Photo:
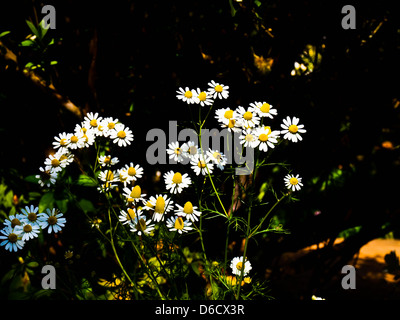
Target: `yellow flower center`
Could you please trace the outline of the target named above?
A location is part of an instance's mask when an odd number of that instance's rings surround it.
[[[77,136],[73,135],[70,139],[72,143],[77,143],[79,139],[78,138]]]
[[[134,167],[129,167],[128,171],[127,171],[129,176],[135,176],[136,175],[136,171]]]
[[[184,206],[183,211],[186,214],[192,214],[193,212],[193,207],[192,203],[188,201],[189,202],[186,202]]]
[[[198,96],[198,99],[201,101],[205,101],[207,96],[205,92],[201,92]]]
[[[97,127],[97,120],[96,119],[92,119],[90,122],[90,125],[93,127]]]
[[[176,220],[174,225],[175,229],[180,230],[182,230],[184,227],[184,222],[182,218],[180,217],[179,216]]]
[[[108,129],[114,129],[115,125],[115,123],[111,122],[110,121],[107,125]]]
[[[197,149],[196,146],[193,146],[188,148],[188,153],[192,155],[196,154],[197,153]]]
[[[106,164],[110,164],[111,162],[111,157],[110,156],[106,156],[104,159],[104,163]]]
[[[179,148],[176,148],[174,152],[176,153],[174,154],[180,155],[181,153],[181,148],[177,147]]]
[[[202,160],[201,159],[198,163],[198,167],[201,168],[205,168],[206,167],[206,163]]]
[[[126,137],[126,133],[123,131],[119,131],[117,134],[118,138],[123,139]]]
[[[32,222],[35,222],[37,219],[37,215],[34,213],[32,212],[28,214],[28,220]]]
[[[249,142],[253,141],[254,138],[252,134],[248,134],[245,136],[245,140]]]
[[[141,187],[138,185],[136,186],[132,189],[131,195],[130,193],[130,197],[136,199],[140,198],[141,194]]]
[[[152,203],[149,201],[146,203],[146,207],[153,208],[154,207]]]
[[[112,181],[114,179],[114,175],[112,171],[110,170],[109,170],[106,175],[106,181]]]
[[[55,225],[57,222],[57,218],[54,216],[50,216],[47,220],[47,221],[49,224],[50,225]]]
[[[290,125],[288,129],[289,131],[290,132],[294,134],[295,133],[298,131],[298,127],[296,125],[292,124],[293,125]]]
[[[223,87],[220,85],[216,85],[214,89],[216,92],[221,93],[223,91]]]
[[[228,124],[228,128],[233,128],[235,125],[236,121],[234,119],[230,119]]]
[[[191,97],[192,99],[192,92],[190,91],[186,91],[184,95],[185,97],[190,99]]]
[[[13,229],[16,225],[20,225],[21,223],[19,219],[15,218],[11,220],[11,226]]]
[[[241,271],[243,267],[243,263],[242,262],[238,262],[236,266],[236,268],[240,271]]]
[[[233,116],[233,110],[228,110],[224,113],[224,117],[227,119],[231,119]]]
[[[164,213],[165,207],[165,201],[163,197],[161,196],[159,196],[156,201],[155,210],[156,213]]]
[[[261,112],[266,113],[268,113],[270,110],[270,105],[268,103],[264,103],[260,108]]]
[[[221,161],[222,157],[222,155],[218,152],[214,152],[213,154],[213,158],[217,160],[219,162]]]
[[[182,182],[182,177],[181,173],[177,172],[176,172],[173,177],[172,180],[173,183],[178,184]]]
[[[266,134],[263,133],[259,135],[259,140],[263,142],[267,141],[269,136]]]
[[[61,146],[65,146],[67,143],[66,139],[62,139],[61,138],[60,143]]]
[[[139,231],[143,231],[146,230],[146,221],[142,218],[141,218],[136,225],[136,229]]]
[[[18,236],[16,234],[12,233],[11,232],[8,236],[8,238],[9,242],[13,243],[17,242],[18,238]]]
[[[243,118],[246,120],[251,120],[253,116],[253,114],[249,111],[248,111],[244,113]]]
[[[28,224],[26,224],[23,229],[24,232],[28,233],[32,231],[32,226]]]
[[[52,167],[58,167],[60,165],[60,161],[57,159],[52,159],[51,162]]]
[[[298,179],[294,177],[292,177],[289,182],[291,183],[289,184],[296,185],[298,184]]]
[[[136,216],[135,211],[133,209],[129,208],[128,207],[126,219],[131,220],[133,220]]]

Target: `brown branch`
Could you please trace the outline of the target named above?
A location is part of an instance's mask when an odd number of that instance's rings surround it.
[[[32,81],[39,89],[52,96],[59,102],[61,106],[76,116],[81,119],[82,117],[82,113],[79,107],[78,107],[71,101],[60,94],[52,84],[47,85],[45,81],[32,71],[27,71],[29,70],[22,68],[22,74]],[[4,58],[6,60],[11,61],[15,63],[17,72],[21,72],[21,68],[19,66],[17,56],[0,41],[0,48],[3,49],[0,53]],[[2,54],[1,53],[3,51],[5,51],[5,54]]]

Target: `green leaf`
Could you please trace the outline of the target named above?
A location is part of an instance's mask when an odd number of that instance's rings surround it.
[[[29,39],[27,40],[25,40],[20,43],[20,45],[25,47],[29,46],[33,46],[35,44],[34,41],[33,41]]]
[[[98,185],[96,180],[95,179],[83,174],[81,175],[80,175],[78,179],[75,183],[77,185],[88,187],[96,187]]]
[[[10,31],[5,31],[1,33],[0,34],[0,38],[1,38],[10,33],[12,32]]]
[[[26,20],[26,22],[29,28],[36,37],[40,39],[43,37],[41,37],[41,33],[40,29],[37,29],[33,24],[33,23],[28,20]]]
[[[39,212],[44,212],[47,208],[51,209],[54,208],[55,199],[54,198],[54,193],[52,192],[48,192],[42,196],[39,202]]]
[[[27,263],[27,266],[30,268],[35,268],[39,266],[39,263],[35,261],[30,261],[32,262]]]
[[[46,34],[49,28],[49,25],[46,29],[45,27],[45,23],[44,20],[41,20],[39,24],[41,36],[41,38],[45,38],[44,37]]]
[[[66,212],[68,208],[68,199],[65,199],[61,200],[56,200],[55,203],[57,208],[62,212]]]
[[[86,199],[82,199],[78,201],[78,203],[81,209],[86,213],[91,212],[95,212],[95,208],[92,202]]]

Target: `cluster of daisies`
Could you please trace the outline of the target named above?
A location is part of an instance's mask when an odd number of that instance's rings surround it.
[[[202,214],[194,204],[188,200],[182,205],[176,203],[171,199],[173,194],[181,193],[184,189],[189,187],[192,182],[188,174],[171,171],[165,173],[163,177],[165,182],[167,193],[148,197],[142,193],[142,189],[138,180],[143,176],[143,169],[140,165],[131,163],[118,170],[113,170],[112,165],[119,163],[118,159],[108,156],[106,161],[99,159],[99,161],[105,162],[106,169],[99,174],[99,178],[104,183],[101,187],[103,192],[109,191],[121,183],[123,184],[122,191],[122,195],[125,203],[123,209],[120,210],[118,219],[121,223],[129,228],[131,232],[136,233],[140,236],[145,235],[150,235],[155,228],[156,223],[165,223],[169,231],[181,234],[192,230],[192,222],[198,221],[198,217]]]
[[[18,213],[14,215],[10,215],[4,222],[4,228],[0,232],[1,233],[0,237],[1,241],[0,246],[4,246],[6,250],[12,251],[16,251],[23,248],[26,241],[37,238],[41,231],[47,229],[47,233],[56,233],[62,229],[65,226],[66,220],[61,212],[54,208],[52,209],[48,209],[44,212],[39,213],[39,208],[32,205],[28,206],[21,210],[22,213]]]
[[[36,176],[40,185],[49,187],[56,182],[59,173],[71,163],[74,159],[73,151],[89,147],[95,143],[96,138],[101,137],[109,139],[120,147],[124,147],[131,144],[133,137],[132,131],[127,127],[116,119],[109,117],[105,118],[99,117],[98,113],[88,113],[80,124],[77,123],[73,133],[62,132],[58,136],[54,137],[53,146],[55,153],[48,156],[44,162],[44,167],[39,167],[40,174]]]
[[[226,128],[228,131],[239,134],[240,143],[245,147],[258,148],[260,151],[267,152],[269,148],[275,148],[279,138],[282,138],[295,143],[302,140],[301,134],[305,133],[304,125],[299,123],[300,119],[296,117],[292,117],[287,116],[280,125],[281,130],[274,130],[268,125],[263,124],[263,119],[272,119],[278,114],[277,109],[267,102],[251,102],[248,107],[239,106],[234,109],[228,108],[220,108],[215,111],[215,117],[222,128]],[[189,157],[192,168],[197,175],[201,174],[205,175],[213,172],[214,166],[218,166],[222,171],[227,162],[227,157],[219,151],[210,149],[203,153],[194,142],[191,141],[180,146],[178,142],[169,143],[167,152],[170,158],[182,163],[185,159]],[[177,92],[177,98],[189,104],[199,104],[202,106],[208,105],[212,106],[215,99],[227,99],[229,96],[229,86],[218,83],[212,80],[208,85],[208,89],[204,91],[199,89],[179,88]],[[289,174],[285,176],[284,181],[287,188],[293,191],[299,190],[303,186],[299,175]]]

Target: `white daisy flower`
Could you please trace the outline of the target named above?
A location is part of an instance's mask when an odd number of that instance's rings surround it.
[[[87,128],[95,129],[97,129],[93,131],[98,131],[97,127],[99,126],[101,121],[102,121],[102,117],[99,117],[98,113],[92,114],[94,113],[90,112],[85,117],[83,121],[83,126]]]
[[[61,133],[57,136],[54,137],[55,141],[54,140],[52,144],[54,149],[59,149],[62,153],[66,153],[68,149],[68,145],[70,141],[70,136],[73,134],[64,132],[62,133]]]
[[[190,158],[195,155],[199,153],[200,150],[197,144],[193,141],[189,141],[186,143],[182,144],[181,149],[183,152],[182,151],[182,156],[186,158]]]
[[[258,115],[257,111],[252,107],[248,107],[247,110],[243,107],[242,106],[238,106],[236,110],[236,119],[239,125],[241,125],[243,129],[253,128],[260,124],[260,118]]]
[[[115,126],[117,125],[118,121],[118,119],[113,119],[112,117],[108,117],[104,119],[103,119],[101,123],[101,124],[103,128],[103,136],[106,137],[110,136],[110,135],[114,130],[115,132]]]
[[[214,101],[212,98],[212,97],[208,92],[202,91],[198,88],[192,91],[194,98],[195,103],[200,104],[202,107],[206,105],[212,105]]]
[[[106,169],[106,170],[100,172],[98,176],[99,179],[104,182],[108,183],[117,182],[118,180],[117,173],[114,171],[110,169]]]
[[[223,170],[228,160],[226,156],[221,152],[217,150],[212,150],[210,147],[206,154],[207,159],[206,157],[207,162],[211,162],[215,164],[220,170]]]
[[[23,222],[22,224],[15,227],[15,231],[20,231],[22,236],[22,240],[25,241],[27,241],[36,237],[38,237],[38,235],[40,232],[40,226],[36,224],[32,224],[27,222]]]
[[[215,118],[221,123],[221,127],[225,128],[229,128],[227,129],[232,132],[237,132],[241,131],[241,127],[237,120],[236,121],[237,115],[236,111],[229,108],[220,108],[222,109],[217,109],[215,112],[216,114]]]
[[[130,145],[133,140],[133,136],[132,132],[129,128],[124,125],[120,123],[119,123],[115,125],[115,129],[110,134],[110,139],[112,139],[114,143],[118,144],[119,147]]]
[[[176,231],[180,234],[187,232],[193,229],[191,226],[193,224],[187,220],[183,220],[182,218],[178,216],[173,216],[175,217],[171,217],[167,220],[166,224],[169,229],[169,231]]]
[[[16,215],[11,215],[7,218],[5,219],[3,223],[5,226],[9,226],[12,228],[14,228],[16,226],[21,225],[22,222],[25,217],[25,215],[17,213]]]
[[[201,154],[195,154],[191,159],[190,164],[192,165],[191,167],[198,176],[201,172],[202,175],[207,175],[209,170],[210,174],[211,174],[213,170],[213,163],[206,160],[205,160],[203,155]],[[208,171],[207,169],[208,167]]]
[[[279,137],[280,131],[271,131],[271,128],[268,126],[262,126],[264,127],[259,127],[254,130],[254,133],[256,137],[257,141],[256,146],[258,146],[261,151],[267,152],[268,148],[268,147],[273,148],[276,146],[274,144],[278,142],[277,139]]]
[[[125,187],[133,181],[129,180],[128,179],[127,174],[127,170],[123,168],[117,170],[118,178],[118,182],[119,182],[123,183],[124,187]]]
[[[125,165],[125,166],[120,172],[125,179],[127,179],[128,183],[135,181],[140,178],[142,177],[144,169],[137,164],[138,165],[134,165],[132,162],[128,165]]]
[[[151,219],[147,220],[146,216],[142,215],[137,215],[133,220],[132,224],[128,224],[130,225],[130,231],[132,232],[136,232],[140,236],[143,234],[149,235],[154,229],[155,228],[155,224],[151,224],[152,220]]]
[[[213,80],[211,80],[208,84],[210,88],[209,87],[208,92],[215,100],[218,96],[219,99],[227,99],[229,95],[229,86],[224,85],[219,83],[217,83]]]
[[[55,172],[56,173],[60,172],[66,167],[67,163],[66,161],[59,160],[62,154],[58,153],[54,154],[50,154],[47,159],[46,157],[44,164],[45,166],[45,170],[50,172],[51,173]]]
[[[18,249],[22,249],[25,243],[22,239],[21,232],[23,231],[19,230],[15,230],[15,228],[10,228],[12,227],[8,226],[1,230],[0,231],[2,235],[0,235],[0,239],[3,240],[0,244],[0,246],[5,246],[6,250],[17,252]]]
[[[106,182],[97,187],[97,190],[102,193],[104,193],[113,189],[117,187],[117,184],[113,183],[109,181]]]
[[[81,131],[77,131],[79,132],[75,132],[75,133],[68,136],[69,138],[68,148],[73,150],[83,148],[85,145],[85,140],[84,133]]]
[[[103,156],[99,156],[98,161],[102,167],[107,166],[111,166],[116,164],[119,163],[119,159],[117,157],[113,157],[110,155],[101,155]]]
[[[94,144],[95,139],[96,137],[95,130],[90,126],[89,122],[83,122],[79,125],[78,123],[75,127],[74,132],[76,136],[81,135],[82,135],[83,143],[82,149],[84,147],[89,147]]]
[[[41,167],[39,169],[41,172],[40,171],[39,175],[35,175],[35,178],[38,179],[38,183],[43,187],[45,186],[50,187],[53,183],[54,185],[58,176],[57,172],[50,172],[50,170],[46,170]]]
[[[151,201],[146,199],[142,199],[142,205],[143,203],[142,210],[154,210],[154,206],[155,207]]]
[[[63,218],[63,214],[56,209],[54,208],[51,210],[46,208],[46,212],[42,213],[39,214],[39,222],[42,229],[48,228],[48,233],[52,232],[56,233],[62,229],[65,225],[67,219]]]
[[[191,104],[195,103],[196,93],[195,91],[190,89],[187,87],[186,86],[184,90],[181,86],[176,93],[178,93],[178,95],[176,97],[180,100],[189,104]]]
[[[61,152],[61,149],[60,151],[56,152],[61,154],[59,158],[60,161],[65,163],[66,166],[70,164],[74,161],[74,155],[70,152],[69,151],[64,153]]]
[[[238,276],[240,276],[243,269],[243,277],[244,276],[245,276],[249,273],[252,268],[251,264],[246,257],[244,267],[243,265],[243,256],[241,257],[236,257],[231,260],[231,262],[230,266],[232,270],[232,273]]]
[[[186,173],[182,175],[180,172],[175,172],[171,170],[171,171],[168,172],[164,174],[164,180],[166,185],[166,189],[172,193],[181,193],[183,189],[183,188],[187,188],[191,183],[191,180],[188,174]]]
[[[129,188],[126,187],[122,190],[124,191],[123,195],[127,200],[128,203],[135,203],[143,200],[146,195],[147,194],[141,194],[141,187],[138,185],[135,186],[131,188]]]
[[[168,144],[168,149],[166,150],[169,155],[169,158],[175,160],[173,161],[181,162],[184,160],[183,157],[183,151],[179,145],[179,143],[177,140],[176,142],[172,142]]]
[[[287,174],[284,179],[285,184],[287,188],[292,190],[293,191],[300,190],[303,185],[301,181],[302,181],[302,177],[301,179],[298,174],[296,176],[289,174]]]
[[[304,133],[307,131],[304,129],[304,125],[298,125],[299,121],[299,118],[294,117],[291,120],[289,116],[285,119],[283,119],[283,124],[281,124],[281,127],[285,130],[281,130],[281,134],[284,134],[283,138],[289,140],[293,142],[297,142],[298,140],[302,141],[302,138],[299,133]]]
[[[137,215],[141,215],[142,211],[143,210],[137,209],[136,210],[133,208],[129,208],[125,211],[126,210],[122,210],[120,211],[119,220],[122,224],[133,224],[133,222]]]
[[[149,201],[153,207],[154,209],[154,213],[152,218],[153,220],[158,222],[160,221],[164,221],[164,217],[166,213],[167,213],[173,209],[173,201],[168,198],[167,195],[163,195],[159,194],[161,195],[156,195],[156,197],[150,197]]]
[[[277,115],[277,110],[271,105],[266,102],[253,102],[255,103],[250,103],[250,106],[257,112],[260,117],[268,117],[272,119],[274,118],[272,117]]]
[[[184,207],[183,207],[178,204],[176,204],[176,207],[179,209],[175,209],[175,214],[178,216],[186,217],[187,220],[196,221],[198,221],[198,218],[201,214],[201,212],[197,210],[195,210],[199,207],[193,205],[190,201],[187,201],[184,205]]]
[[[21,222],[29,223],[32,225],[36,225],[40,226],[40,220],[39,222],[40,214],[39,212],[38,214],[39,207],[36,207],[32,205],[29,207],[30,206],[25,206],[25,208],[21,209],[23,216],[22,218],[21,216]]]
[[[239,136],[240,142],[240,144],[244,144],[244,147],[250,147],[254,148],[257,146],[258,142],[258,140],[255,133],[253,129],[249,128],[247,129],[243,129],[242,131],[242,135]]]

